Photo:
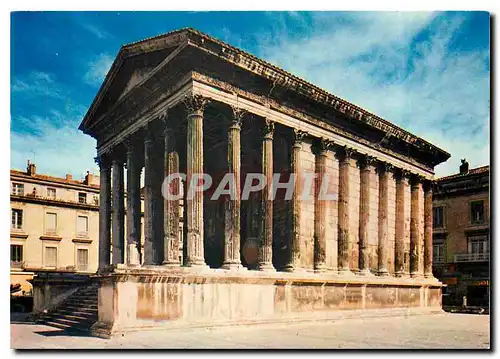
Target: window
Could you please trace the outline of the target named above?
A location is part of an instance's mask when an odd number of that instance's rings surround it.
[[[82,271],[86,271],[88,268],[88,249],[77,249],[77,270]]]
[[[56,189],[54,188],[47,188],[47,197],[51,199],[56,199]]]
[[[55,213],[51,213],[47,212],[45,215],[45,233],[49,235],[53,235],[57,234],[57,214]]]
[[[57,247],[45,247],[45,267],[57,267]]]
[[[433,210],[433,227],[436,228],[443,228],[444,226],[444,207],[442,206],[438,207],[434,207]]]
[[[479,235],[477,236],[470,236],[468,239],[468,253],[474,255],[481,256],[486,254],[489,252],[488,247],[488,239],[486,235]]]
[[[445,248],[444,243],[440,243],[438,244],[434,244],[433,247],[433,263],[444,263],[445,261]]]
[[[11,250],[11,266],[14,267],[20,267],[22,266],[23,258],[23,246],[21,245],[12,245],[10,246]]]
[[[12,209],[12,213],[11,226],[12,229],[22,229],[23,221],[22,222],[23,216],[23,210],[19,209]]]
[[[475,201],[470,203],[470,220],[471,224],[480,224],[484,223],[484,202],[482,201]]]
[[[88,236],[88,217],[86,216],[82,216],[78,215],[77,220],[77,235],[80,236]]]
[[[20,195],[20,196],[24,195],[24,184],[17,183],[13,183],[12,188],[12,194],[16,195]]]
[[[78,195],[78,203],[86,204],[87,202],[87,194],[83,192],[79,192]]]

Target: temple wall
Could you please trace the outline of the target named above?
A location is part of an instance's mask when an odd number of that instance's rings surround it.
[[[338,211],[339,175],[339,163],[337,159],[331,151],[327,151],[327,155],[326,168],[325,172],[328,174],[329,186],[327,193],[336,195],[337,200],[328,201],[326,205],[326,231],[325,235],[326,239],[326,263],[327,267],[336,269],[338,266]]]
[[[375,279],[370,281],[355,279],[348,282],[336,280],[315,274],[306,274],[302,276],[277,274],[231,277],[210,273],[198,274],[150,273],[142,275],[137,270],[136,273],[114,274],[106,278],[101,278],[99,293],[99,320],[93,328],[93,334],[110,335],[122,332],[152,328],[174,328],[180,326],[212,325],[274,321],[335,319],[353,315],[359,317],[361,313],[381,316],[379,310],[388,308],[393,312],[398,308],[402,309],[406,315],[441,312],[441,288],[439,284],[410,280],[404,282],[384,281]]]

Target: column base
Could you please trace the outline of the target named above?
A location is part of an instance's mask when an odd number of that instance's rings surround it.
[[[186,267],[196,270],[205,270],[211,268],[204,262],[187,262],[185,266]]]
[[[338,275],[345,276],[353,276],[355,275],[351,270],[350,268],[338,268]]]
[[[426,274],[424,274],[424,276],[426,279],[438,281],[439,280],[435,277],[434,276],[431,272],[430,274],[428,273]]]
[[[395,271],[395,276],[401,278],[405,278],[409,277],[409,274],[407,272],[401,271],[397,271],[396,273]]]
[[[289,272],[302,273],[307,271],[303,268],[298,266],[295,266],[291,264],[285,266],[283,270],[286,272]]]
[[[136,243],[132,243],[127,245],[127,264],[131,266],[140,265],[140,254],[137,247]]]
[[[321,263],[320,264],[316,264],[314,267],[314,272],[317,273],[321,273],[330,272],[328,268],[327,268],[325,264]]]
[[[180,262],[168,261],[163,261],[161,265],[161,266],[166,267],[180,267],[181,265],[181,263]]]
[[[383,277],[390,276],[390,274],[387,269],[383,268],[385,269],[382,269],[378,270],[378,271],[377,275]]]
[[[259,263],[258,266],[258,270],[261,271],[272,272],[276,272],[276,270],[272,264],[273,263]]]
[[[241,261],[240,263],[232,262],[227,262],[223,263],[221,268],[223,269],[230,270],[239,270],[237,271],[243,270],[247,270],[247,268],[242,266]]]
[[[420,279],[418,278],[422,278],[425,276],[422,273],[418,272],[411,272],[410,275],[411,278],[415,278]]]
[[[360,276],[374,276],[370,270],[371,269],[365,268],[367,269],[363,269],[357,272],[359,273],[356,273]]]

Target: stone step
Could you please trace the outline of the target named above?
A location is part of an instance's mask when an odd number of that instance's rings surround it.
[[[56,311],[62,315],[70,317],[71,316],[72,316],[76,318],[81,318],[83,319],[93,317],[97,317],[99,312],[95,311],[86,311],[88,312],[82,311],[73,311],[61,309]]]
[[[47,319],[51,321],[51,322],[55,322],[61,324],[72,326],[87,326],[96,321],[95,319],[81,320],[70,319],[65,317],[58,316],[54,316],[50,318]]]
[[[98,308],[97,305],[90,306],[86,305],[85,306],[73,305],[65,305],[59,308],[62,310],[66,310],[76,312],[82,311],[87,312],[97,312]]]
[[[80,301],[76,299],[70,299],[65,302],[61,304],[61,306],[70,305],[97,305],[98,303],[98,301],[96,300],[92,300]]]

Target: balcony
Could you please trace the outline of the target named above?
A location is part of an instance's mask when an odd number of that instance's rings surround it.
[[[489,253],[468,253],[466,254],[458,254],[454,255],[454,261],[455,263],[466,262],[480,262],[489,261]]]

